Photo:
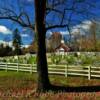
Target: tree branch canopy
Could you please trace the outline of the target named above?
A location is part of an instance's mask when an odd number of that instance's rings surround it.
[[[34,27],[30,25],[26,24],[23,22],[21,22],[23,21],[17,18],[18,17],[10,16],[6,17],[2,16],[2,18],[0,15],[0,19],[5,19],[13,21],[17,23],[23,27],[26,27],[34,29]]]
[[[65,25],[60,24],[62,25],[53,25],[46,28],[46,30],[48,30],[56,28],[61,28],[68,27],[68,24],[63,24]]]
[[[29,16],[28,17],[27,12],[20,12],[18,16],[18,14],[16,14],[16,12],[11,9],[5,8],[1,8],[0,11],[0,19],[3,19],[10,20],[19,24],[20,26],[29,28],[34,30],[34,25],[32,24],[31,23]]]
[[[89,17],[93,18],[93,16],[95,16],[91,10],[91,9],[95,8],[95,3],[91,1],[85,0],[70,0],[72,1],[64,0],[47,0],[46,3],[46,14],[45,16],[46,18],[44,22],[46,25],[46,30],[49,30],[55,28],[60,28],[69,27],[74,23],[76,22],[73,22],[73,19],[80,17],[78,18],[85,16],[85,18],[89,18]],[[29,15],[29,11],[28,13],[25,9],[27,8],[24,8],[18,12],[15,10],[13,8],[4,6],[0,8],[0,19],[5,19],[13,21],[17,23],[23,27],[26,27],[31,29],[34,30],[35,24],[34,20],[33,22],[32,19],[32,18],[34,19],[33,15]],[[33,12],[34,12],[33,8],[32,11]],[[19,9],[22,7],[17,8]],[[32,5],[33,4],[29,5],[32,6]],[[24,6],[27,7],[27,5]],[[4,2],[3,0],[2,2]],[[20,3],[22,3],[21,1]],[[9,4],[8,5],[9,7]],[[41,16],[40,17],[41,19]]]

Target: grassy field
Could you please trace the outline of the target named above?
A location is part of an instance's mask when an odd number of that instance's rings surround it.
[[[4,71],[0,71],[0,100],[4,100],[3,98],[7,98],[6,100],[8,99],[9,100],[16,100],[13,98],[20,98],[20,100],[29,100],[29,98],[25,98],[30,92],[34,90],[34,91],[36,90],[36,86],[37,76],[36,74],[32,74],[20,72],[14,72],[10,71],[6,72]],[[34,92],[30,98],[30,100],[82,100],[86,99],[87,100],[100,100],[100,91],[96,92],[76,92],[78,93],[74,92],[66,92],[54,94],[53,92],[46,93],[42,94],[38,94]],[[90,82],[87,78],[83,77],[71,77],[65,78],[67,77],[56,75],[50,75],[49,77],[52,84],[57,85],[69,87],[73,87],[86,86],[100,86],[100,79],[91,79]]]

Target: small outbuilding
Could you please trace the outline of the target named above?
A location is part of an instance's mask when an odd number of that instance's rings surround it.
[[[58,52],[64,54],[62,53],[66,52],[70,51],[70,49],[64,42],[64,40],[61,40],[61,44],[56,48],[55,47],[55,52]]]

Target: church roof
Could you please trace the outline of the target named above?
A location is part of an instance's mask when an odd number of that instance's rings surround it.
[[[66,52],[70,51],[70,49],[66,44],[62,43],[54,50],[57,51],[61,49],[65,50],[63,51]]]

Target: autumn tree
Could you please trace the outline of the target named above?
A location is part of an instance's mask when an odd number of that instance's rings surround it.
[[[97,49],[97,45],[96,32],[96,22],[92,21],[91,27],[90,28],[91,36],[90,36],[92,44],[93,44],[93,51],[96,51]]]
[[[49,39],[50,46],[52,50],[55,50],[61,43],[62,37],[61,33],[57,32],[53,32],[50,38]]]

